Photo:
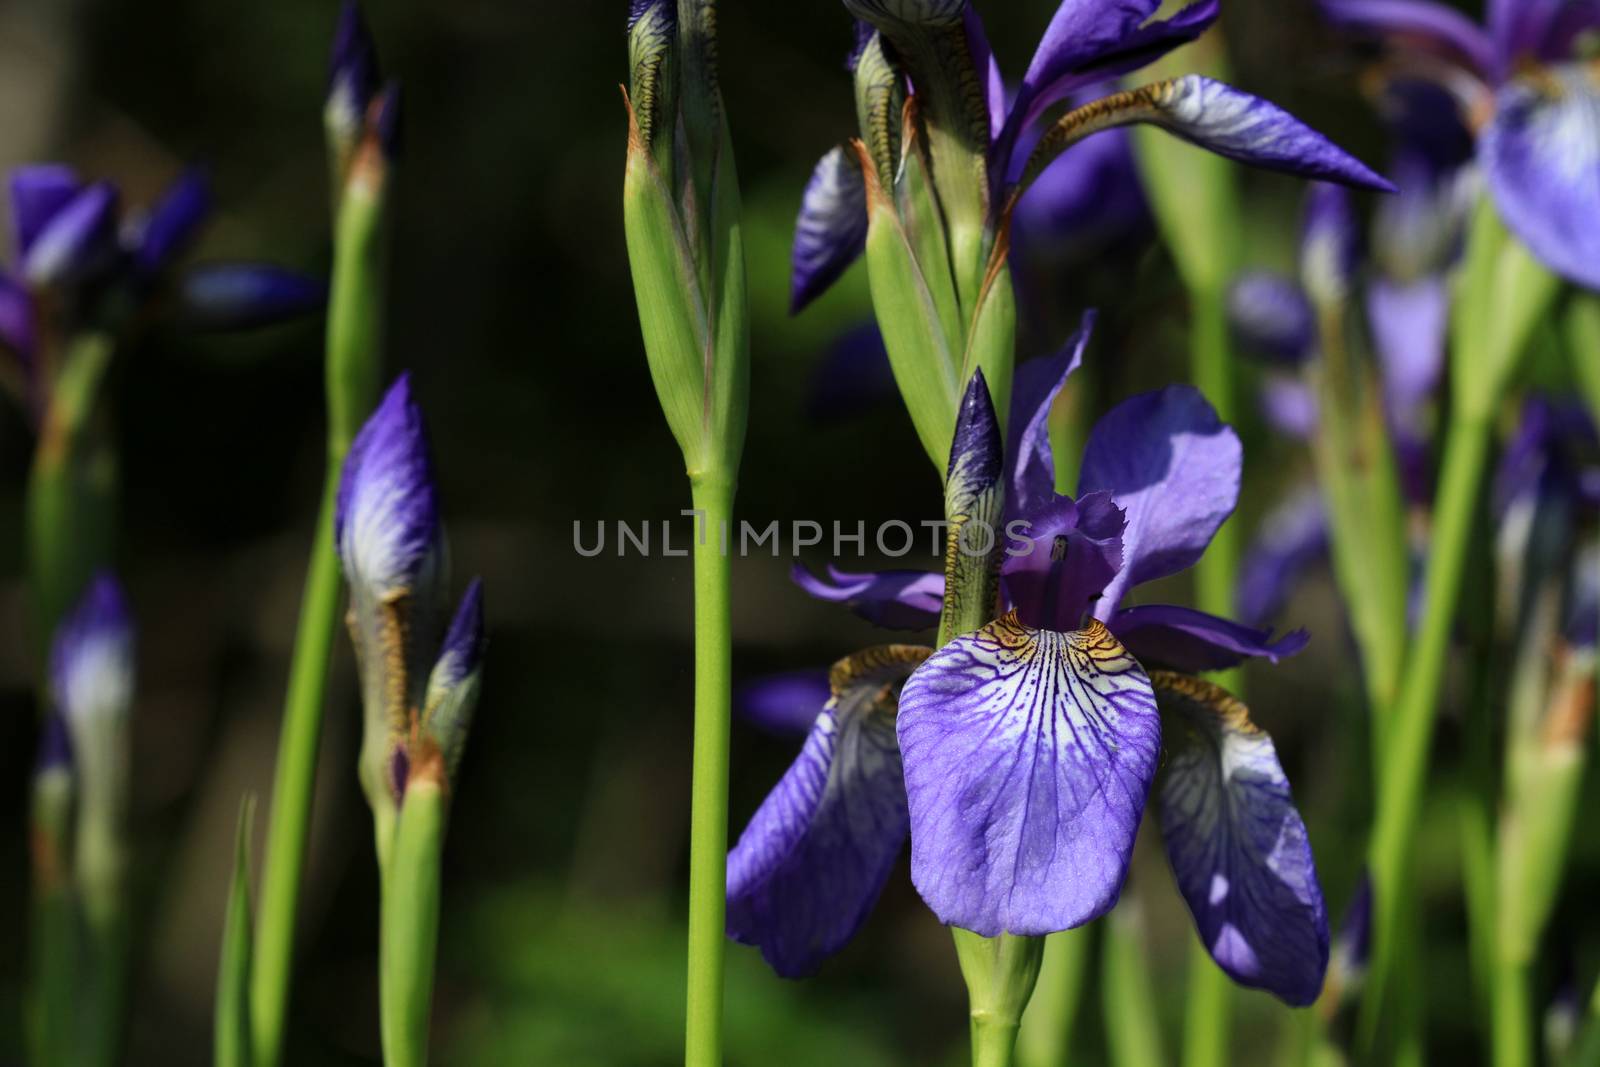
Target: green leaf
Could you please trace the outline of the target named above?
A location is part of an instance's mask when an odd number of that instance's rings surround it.
[[[218,1067],[250,1067],[253,1061],[250,1008],[250,978],[253,950],[250,880],[250,846],[256,799],[248,793],[241,802],[235,838],[234,866],[225,914],[214,1006],[214,1064]]]

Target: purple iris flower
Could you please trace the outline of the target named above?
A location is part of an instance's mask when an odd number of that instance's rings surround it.
[[[69,756],[80,786],[80,802],[97,817],[120,818],[125,808],[127,781],[127,736],[134,698],[134,627],[122,586],[108,571],[95,575],[56,631],[51,649],[50,678],[55,709],[66,729],[65,747],[60,737],[51,743],[55,757]]]
[[[959,132],[984,155],[986,192],[993,223],[999,225],[1006,210],[1066,150],[1094,134],[1144,121],[1228,158],[1269,169],[1386,190],[1387,182],[1292,116],[1264,100],[1197,74],[1085,102],[1078,95],[1139,69],[1202,34],[1218,17],[1219,0],[1199,0],[1165,20],[1153,20],[1160,0],[1062,0],[1010,101],[976,9],[966,0],[923,0],[907,4],[867,0],[845,0],[846,8],[869,27],[860,29],[851,67],[879,33],[905,68],[912,96],[925,93],[947,110],[959,111],[967,128]],[[861,251],[866,230],[864,176],[851,154],[836,146],[819,163],[801,201],[792,260],[791,305],[796,311],[824,290]],[[1079,106],[1051,126],[1045,116],[1065,101]],[[1022,217],[1034,221],[1051,211],[1043,199]],[[1055,188],[1070,200],[1079,194],[1070,181]],[[1113,144],[1096,146],[1102,160],[1118,154]],[[884,120],[897,125],[896,112]]]
[[[1458,98],[1467,127],[1478,130],[1477,156],[1496,206],[1506,223],[1548,267],[1580,284],[1600,289],[1600,231],[1571,221],[1600,215],[1600,185],[1593,177],[1600,164],[1600,77],[1593,62],[1576,54],[1580,37],[1600,26],[1600,5],[1591,0],[1487,0],[1487,25],[1479,25],[1454,9],[1432,0],[1320,0],[1323,12],[1337,25],[1384,40],[1401,58],[1406,77],[1434,82]]]
[[[1326,917],[1309,845],[1270,740],[1226,692],[1181,672],[1235,665],[1248,657],[1280,658],[1305,646],[1303,632],[1281,638],[1185,607],[1123,604],[1132,587],[1182,571],[1198,559],[1237,501],[1241,456],[1237,438],[1190,387],[1173,387],[1127,400],[1098,423],[1090,436],[1076,499],[1044,491],[1051,463],[1018,462],[1043,410],[1074,365],[1080,345],[1052,361],[1057,377],[1019,378],[1006,483],[1012,499],[1024,499],[1029,551],[1008,554],[1000,570],[1008,613],[930,654],[903,648],[869,654],[877,672],[846,661],[799,758],[750,822],[729,859],[729,932],[757,946],[780,974],[805,974],[843,944],[865,920],[909,831],[913,882],[941,921],[983,934],[1038,935],[1087,923],[1113,906],[1152,785],[1173,871],[1206,946],[1231,976],[1297,1004],[1310,1003],[1320,989],[1329,949]],[[960,426],[951,469],[987,467],[960,442],[998,437]],[[883,587],[896,611],[908,609],[897,587]],[[964,424],[974,412],[993,409],[964,403]]]

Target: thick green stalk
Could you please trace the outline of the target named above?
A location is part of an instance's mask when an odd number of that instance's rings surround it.
[[[1102,940],[1102,992],[1110,1067],[1161,1067],[1166,1062],[1161,1043],[1160,1031],[1151,1009],[1156,1002],[1146,959],[1136,901],[1127,894],[1105,922],[1105,934]]]
[[[1534,1062],[1533,1054],[1535,1035],[1530,985],[1530,968],[1526,965],[1503,960],[1497,962],[1493,977],[1493,1067],[1530,1067]]]
[[[385,1067],[426,1067],[434,972],[440,911],[441,861],[445,833],[447,799],[439,777],[414,774],[409,781],[396,825],[393,853],[383,895],[381,927],[382,957],[380,988],[381,1028]]]
[[[1033,995],[1023,1015],[1016,1048],[1018,1067],[1065,1067],[1069,1062],[1078,1011],[1086,985],[1087,967],[1094,943],[1092,927],[1087,926],[1051,934],[1045,940],[1042,965]]]
[[[1011,1067],[1022,1017],[1039,975],[1045,942],[1043,938],[1017,936],[1003,933],[997,937],[987,938],[960,928],[951,928],[963,976],[969,992],[969,1024],[973,1067]]]
[[[251,982],[251,1006],[255,1067],[279,1067],[293,961],[294,941],[328,675],[340,610],[340,569],[333,538],[334,503],[345,455],[358,429],[375,405],[379,378],[385,282],[383,208],[385,179],[382,164],[370,159],[358,162],[339,204],[327,327],[326,386],[328,409],[328,450],[323,496],[314,533],[293,653],[280,737],[262,877]]]
[[[692,495],[699,525],[694,542],[695,708],[691,801],[689,910],[685,1053],[685,1067],[719,1067],[722,1061],[722,1029],[725,956],[725,913],[732,649],[730,567],[722,542],[722,530],[731,517],[734,487],[728,478],[702,474],[692,479]]]

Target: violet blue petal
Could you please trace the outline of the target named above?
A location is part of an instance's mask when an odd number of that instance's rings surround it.
[[[1003,77],[990,45],[979,12],[968,2],[963,13],[967,44],[976,70],[982,82],[989,119],[989,135],[991,139],[998,137],[1006,120],[1008,103]]]
[[[888,629],[921,630],[936,626],[943,605],[944,577],[942,573],[913,570],[893,570],[852,574],[829,565],[827,579],[815,575],[797,562],[790,571],[792,580],[814,598],[843,604],[863,619]]]
[[[330,56],[325,108],[326,120],[341,139],[354,140],[365,127],[368,105],[378,91],[381,79],[376,48],[358,2],[345,0],[341,8]],[[635,2],[630,13],[629,28],[637,18],[639,9],[651,5]]]
[[[123,588],[111,573],[103,571],[96,575],[58,626],[51,648],[51,682],[56,706],[71,727],[75,750],[84,751],[86,740],[106,723],[123,720],[131,710],[134,679],[134,629]]]
[[[865,187],[860,167],[853,152],[836,145],[820,159],[807,183],[796,222],[792,258],[790,313],[797,313],[825,290],[863,253],[868,224]]]
[[[1278,373],[1270,373],[1263,376],[1259,391],[1259,408],[1263,418],[1274,431],[1297,441],[1309,441],[1315,433],[1318,422],[1318,412],[1316,396],[1311,386],[1299,377]]]
[[[830,696],[829,671],[819,669],[784,672],[751,679],[736,686],[733,695],[733,709],[741,718],[772,734],[779,736],[804,736],[813,725]]]
[[[875,903],[905,842],[908,820],[902,762],[895,735],[895,689],[929,651],[914,646],[886,646],[861,653],[834,666],[832,696],[816,718],[799,756],[755,813],[728,857],[726,932],[738,942],[757,946],[778,975],[795,978],[811,973],[854,935]]]
[[[911,816],[913,882],[940,922],[992,937],[1004,932],[1035,937],[1081,925],[1109,911],[1120,892],[1160,751],[1160,723],[1146,673],[1101,624],[1070,633],[1030,629],[1009,615],[946,644],[913,674],[902,692],[898,728]]]
[[[1488,25],[1497,53],[1499,75],[1504,78],[1514,72],[1519,64],[1530,61],[1548,63],[1569,59],[1577,37],[1600,26],[1600,3],[1595,0],[1488,0]]]
[[[248,263],[209,263],[190,268],[179,281],[178,294],[180,312],[186,324],[195,329],[225,331],[251,329],[286,321],[320,311],[327,301],[327,284],[322,280],[270,264]]]
[[[1168,605],[1140,605],[1117,612],[1106,624],[1140,662],[1190,673],[1229,669],[1251,658],[1264,658],[1273,663],[1303,650],[1310,638],[1305,630],[1292,631],[1274,640],[1270,630],[1257,629],[1187,607]]]
[[[1509,82],[1498,91],[1496,112],[1479,139],[1479,160],[1487,176],[1489,190],[1505,223],[1548,268],[1590,289],[1600,289],[1600,227],[1574,224],[1574,220],[1600,218],[1600,78],[1589,64],[1569,64]]]
[[[1250,721],[1247,708],[1218,686],[1183,675],[1157,671],[1151,679],[1163,713],[1166,759],[1156,793],[1162,833],[1171,867],[1203,943],[1220,967],[1240,984],[1269,991],[1291,1006],[1310,1005],[1321,992],[1329,956],[1329,935],[1325,905],[1306,830],[1269,736]]]
[[[1010,443],[1005,459],[1008,469],[1006,510],[1009,515],[1024,515],[1049,503],[1055,497],[1055,469],[1049,435],[1049,414],[1052,405],[1067,381],[1080,364],[1095,323],[1096,312],[1091,309],[1085,312],[1077,330],[1057,353],[1050,357],[1024,362],[1015,372],[1009,415]]]
[[[1233,334],[1244,351],[1275,362],[1298,365],[1315,352],[1316,330],[1313,311],[1300,284],[1281,275],[1262,271],[1243,274],[1232,283],[1228,296],[1228,315]]]
[[[1181,571],[1196,562],[1237,503],[1243,455],[1236,433],[1221,422],[1213,408],[1195,388],[1183,384],[1132,397],[1115,407],[1094,426],[1086,446],[1078,496],[1104,489],[1126,513],[1122,568],[1094,610],[1100,619],[1109,617],[1132,586]]]
[[[36,776],[58,771],[70,771],[73,766],[73,751],[69,725],[64,716],[57,712],[52,712],[46,715],[41,731],[35,759],[34,772]]]
[[[191,243],[213,208],[209,178],[204,168],[191,167],[175,180],[139,227],[134,254],[135,269],[143,276],[150,277],[170,265]]]
[[[1366,970],[1371,940],[1372,906],[1372,885],[1369,873],[1363,870],[1340,920],[1334,950],[1334,955],[1342,987],[1347,990],[1357,987]]]
[[[1348,297],[1359,256],[1360,235],[1349,191],[1340,185],[1319,182],[1311,184],[1307,191],[1301,238],[1300,255],[1301,280],[1313,305],[1325,307],[1342,304]]]
[[[1235,611],[1239,618],[1252,625],[1266,625],[1282,611],[1294,589],[1309,569],[1326,559],[1329,547],[1327,521],[1320,491],[1314,486],[1304,486],[1268,513],[1242,557],[1234,599]]]
[[[1443,378],[1446,336],[1449,323],[1449,287],[1444,277],[1430,276],[1405,285],[1377,278],[1367,288],[1366,306],[1380,368],[1386,406],[1392,417],[1407,421],[1433,398]]]
[[[1446,55],[1464,64],[1479,77],[1488,78],[1497,67],[1494,46],[1484,29],[1460,11],[1436,0],[1319,0],[1320,10],[1329,21],[1340,28],[1401,44],[1411,44],[1433,53]]]
[[[1052,161],[1026,189],[1012,211],[1013,256],[1067,266],[1081,265],[1102,252],[1150,229],[1150,211],[1136,167],[1130,133],[1125,129],[1112,129],[1088,138]],[[1034,142],[1025,140],[1017,155],[1025,157]]]
[[[1023,626],[1060,631],[1074,631],[1082,626],[1084,613],[1121,568],[1124,515],[1106,492],[1089,493],[1077,501],[1062,495],[1026,514],[1026,554],[1013,555],[1009,547],[1002,568],[1005,589]]]
[[[97,182],[83,189],[61,206],[35,234],[19,264],[22,275],[32,286],[47,286],[76,282],[106,266],[116,252],[119,193],[110,182]]]
[[[400,375],[356,437],[347,455],[337,496],[334,534],[347,579],[377,599],[410,592],[437,552],[441,535],[434,474],[422,414],[413,397],[409,372]]]
[[[35,337],[34,332],[34,314],[32,300],[25,288],[5,272],[0,271],[0,346],[10,350],[22,362],[24,369],[31,371]]]
[[[16,169],[9,177],[9,195],[11,222],[18,263],[25,258],[34,241],[54,215],[82,190],[82,184],[72,169],[62,164],[37,164]]]

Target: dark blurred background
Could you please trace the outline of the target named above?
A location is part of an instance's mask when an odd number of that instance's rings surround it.
[[[456,797],[448,849],[436,1033],[439,1063],[655,1066],[678,1059],[692,634],[688,560],[575,554],[573,522],[674,519],[687,489],[644,365],[620,228],[624,3],[388,0],[367,5],[385,67],[406,89],[387,368],[411,368],[431,426],[459,587],[474,572],[485,576],[492,636],[484,694]],[[320,321],[240,337],[197,337],[157,327],[120,355],[112,393],[126,476],[119,557],[141,625],[135,821],[141,935],[130,1063],[184,1065],[208,1062],[211,995],[234,815],[243,791],[268,795],[292,632],[323,463]],[[60,158],[146,202],[190,159],[210,162],[220,209],[196,256],[266,258],[321,273],[329,250],[320,114],[334,2],[9,0],[0,10],[0,166]],[[862,269],[797,319],[787,316],[787,251],[800,190],[817,155],[852,130],[848,19],[839,4],[722,3],[723,77],[745,196],[754,327],[751,416],[737,511],[755,522],[937,518],[938,485],[892,395],[842,417],[816,418],[813,377],[835,339],[870,315]],[[781,982],[746,948],[730,961],[730,1059],[736,1064],[958,1063],[965,1042],[963,991],[948,940],[900,870],[861,936],[811,982]],[[348,647],[340,641],[331,693],[293,1012],[292,1064],[376,1063],[375,884],[368,819],[353,772],[359,718]],[[1333,910],[1344,906],[1359,865],[1367,773],[1353,662],[1326,579],[1303,592],[1287,615],[1318,635],[1306,655],[1249,679],[1258,719],[1274,732],[1314,836]],[[1104,315],[1089,355],[1090,408],[1185,375],[1185,302],[1162,250],[1140,239],[1041,275],[1027,309],[1021,355],[1047,352],[1091,303]],[[31,441],[17,411],[0,410],[0,701],[0,1060],[19,1060],[26,903],[25,812],[35,729],[19,586],[21,492]],[[1230,0],[1223,22],[1239,83],[1290,108],[1371,161],[1382,143],[1347,54],[1333,52],[1308,5]],[[786,560],[754,556],[734,565],[737,678],[827,663],[886,635],[790,586]],[[1147,921],[1157,993],[1151,1016],[1174,1046],[1190,927],[1154,842],[1144,843],[1130,885]],[[1434,1004],[1469,1003],[1455,877],[1455,826],[1447,821],[1427,834]],[[1284,267],[1291,258],[1300,186],[1286,178],[1250,175],[1249,260]],[[732,833],[736,834],[798,746],[735,724]],[[1306,461],[1248,417],[1246,524]],[[1054,4],[1033,0],[984,7],[999,60],[1016,77]],[[1264,995],[1240,994],[1238,1049],[1253,1056],[1282,1040],[1285,1013]],[[1099,1011],[1092,991],[1080,1017],[1084,1063],[1100,1056]],[[1464,1018],[1440,1012],[1440,1048],[1475,1048]]]

